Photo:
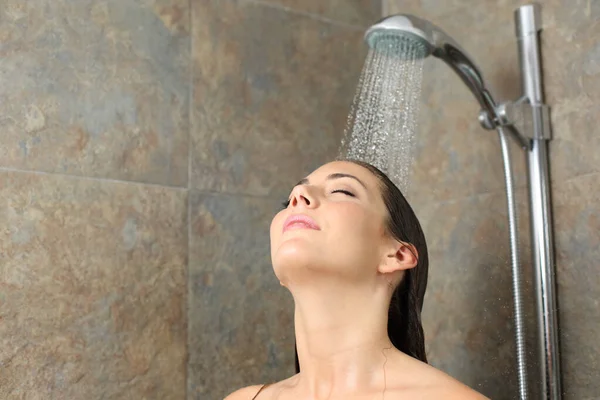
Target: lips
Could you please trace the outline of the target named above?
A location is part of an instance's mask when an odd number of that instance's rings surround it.
[[[283,232],[292,229],[307,229],[320,230],[320,228],[316,222],[311,218],[305,215],[301,214],[295,214],[289,216],[284,223],[283,228]]]

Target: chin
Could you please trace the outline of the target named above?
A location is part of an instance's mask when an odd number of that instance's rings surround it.
[[[278,264],[297,264],[299,263],[304,264],[314,258],[314,250],[310,249],[309,243],[302,243],[302,240],[291,239],[281,244],[274,255],[274,261]]]
[[[303,270],[310,268],[312,266],[323,265],[323,261],[315,250],[312,244],[309,249],[308,243],[304,243],[300,240],[295,240],[293,239],[284,241],[273,255],[272,261],[275,272],[278,274],[280,273],[284,275],[290,271],[302,269]]]

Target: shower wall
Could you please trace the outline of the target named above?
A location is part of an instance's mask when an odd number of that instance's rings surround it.
[[[427,60],[425,69],[422,104],[412,185],[408,196],[424,226],[430,250],[430,280],[424,308],[424,322],[430,362],[494,399],[518,398],[507,217],[502,161],[497,134],[481,129],[477,121],[478,106],[468,89],[451,70],[439,60]],[[592,1],[541,1],[543,25],[542,46],[546,101],[551,107],[553,139],[550,143],[551,182],[553,204],[564,399],[597,398],[600,388],[599,376],[600,345],[597,340],[600,322],[597,318],[600,294],[599,266],[600,220],[600,198],[597,181],[600,177],[600,137],[597,130],[600,120],[597,110],[600,105],[600,3]],[[501,102],[520,96],[520,77],[512,10],[529,2],[512,0],[489,2],[459,0],[447,1],[383,0],[383,14],[411,13],[430,20],[454,37],[479,65],[494,94]],[[521,258],[524,264],[529,359],[533,394],[538,386],[535,322],[527,200],[526,164],[521,152],[513,144],[512,149],[520,222]]]
[[[189,111],[190,41],[189,8],[187,0],[32,1],[2,0],[0,14],[0,399],[183,399],[185,395],[186,363],[186,292]]]
[[[0,9],[0,350],[0,399],[219,399],[240,386],[280,379],[293,373],[292,300],[274,278],[269,259],[268,224],[295,181],[334,156],[366,52],[360,38],[366,25],[381,15],[380,1],[108,0],[95,1],[3,0]]]

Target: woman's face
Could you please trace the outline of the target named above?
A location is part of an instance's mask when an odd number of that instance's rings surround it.
[[[294,187],[289,196],[289,205],[273,218],[270,229],[272,262],[276,274],[283,285],[312,276],[317,272],[353,281],[374,275],[384,253],[383,247],[386,229],[387,211],[383,202],[377,177],[363,167],[350,162],[336,161],[327,164],[316,170]],[[290,223],[290,218],[300,218],[294,223]]]

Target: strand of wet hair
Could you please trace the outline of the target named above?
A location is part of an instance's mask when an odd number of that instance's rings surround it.
[[[385,393],[387,389],[387,382],[385,366],[386,366],[388,359],[385,353],[383,352],[386,350],[392,349],[393,345],[389,347],[382,349],[382,354],[384,355],[385,359],[385,361],[382,368],[383,369],[384,383],[384,388],[382,394],[382,400],[384,400]]]

